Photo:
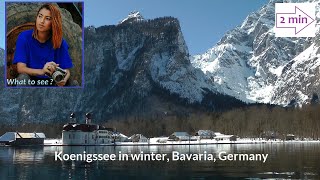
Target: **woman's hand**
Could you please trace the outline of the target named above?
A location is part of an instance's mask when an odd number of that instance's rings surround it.
[[[65,70],[66,72],[65,78],[61,81],[57,83],[56,84],[61,87],[61,86],[65,86],[65,85],[70,77],[70,70],[68,69]]]
[[[60,87],[65,86],[65,85],[67,81],[64,79],[60,81],[61,82],[55,83]]]
[[[47,62],[44,66],[42,70],[43,72],[43,74],[47,74],[52,75],[53,71],[54,73],[56,68],[57,67],[59,66],[60,65],[55,63],[55,62]]]

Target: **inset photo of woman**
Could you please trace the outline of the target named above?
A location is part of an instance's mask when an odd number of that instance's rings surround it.
[[[6,85],[10,87],[83,87],[83,6],[83,2],[51,3],[40,3],[30,2],[26,3],[18,2],[6,2],[6,56]]]

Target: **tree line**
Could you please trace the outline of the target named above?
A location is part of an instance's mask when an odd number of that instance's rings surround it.
[[[320,105],[308,105],[301,108],[285,108],[277,106],[273,107],[266,105],[257,105],[249,107],[238,108],[223,112],[218,113],[214,112],[193,112],[186,116],[180,115],[161,116],[149,118],[133,116],[126,119],[114,119],[105,124],[111,127],[117,127],[117,130],[128,134],[141,133],[149,137],[162,135],[167,136],[176,131],[185,131],[194,134],[201,129],[205,130],[207,129],[226,134],[230,134],[237,135],[241,137],[260,137],[263,133],[268,131],[275,132],[281,135],[293,134],[297,137],[304,137],[316,139],[320,139],[320,120],[319,122]]]
[[[129,136],[139,133],[148,137],[163,136],[168,136],[176,131],[185,131],[191,134],[195,134],[199,129],[207,129],[226,134],[230,134],[237,135],[241,137],[259,137],[265,132],[269,131],[276,132],[281,135],[292,134],[299,138],[305,138],[320,139],[320,105],[308,105],[298,108],[285,108],[277,106],[272,107],[267,105],[256,105],[249,107],[237,108],[223,112],[206,112],[198,110],[187,114],[182,113],[178,114],[168,113],[148,115],[130,115],[114,117],[104,122],[98,123],[108,127],[114,128],[117,131]],[[61,132],[63,124],[29,124],[9,126],[2,124],[0,130],[0,134],[10,131],[29,132],[44,132],[48,138],[57,138],[61,137]]]

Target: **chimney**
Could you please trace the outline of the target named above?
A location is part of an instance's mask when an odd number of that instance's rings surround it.
[[[74,112],[71,113],[69,118],[70,118],[69,122],[72,123],[76,123],[76,117]]]
[[[86,113],[85,117],[86,115],[86,124],[91,124],[92,122],[91,123],[92,118],[92,114],[90,113]]]

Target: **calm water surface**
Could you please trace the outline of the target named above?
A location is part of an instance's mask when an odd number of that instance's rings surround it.
[[[81,147],[59,147],[49,146],[34,148],[24,148],[0,147],[0,180],[15,179],[49,180],[68,179],[269,179],[320,179],[320,143],[281,143],[279,144],[263,144],[241,145],[217,145],[175,146],[149,146],[119,147],[103,146]],[[108,154],[129,153],[133,154],[142,152],[147,153],[163,153],[171,156],[171,151],[177,151],[181,153],[203,153],[204,151],[216,155],[223,150],[229,153],[265,153],[269,154],[266,163],[249,161],[187,161],[183,162],[179,161],[145,161],[139,162],[130,160],[128,161],[97,161],[90,163],[79,161],[55,161],[55,152],[61,151],[66,154],[77,153],[97,153]]]

